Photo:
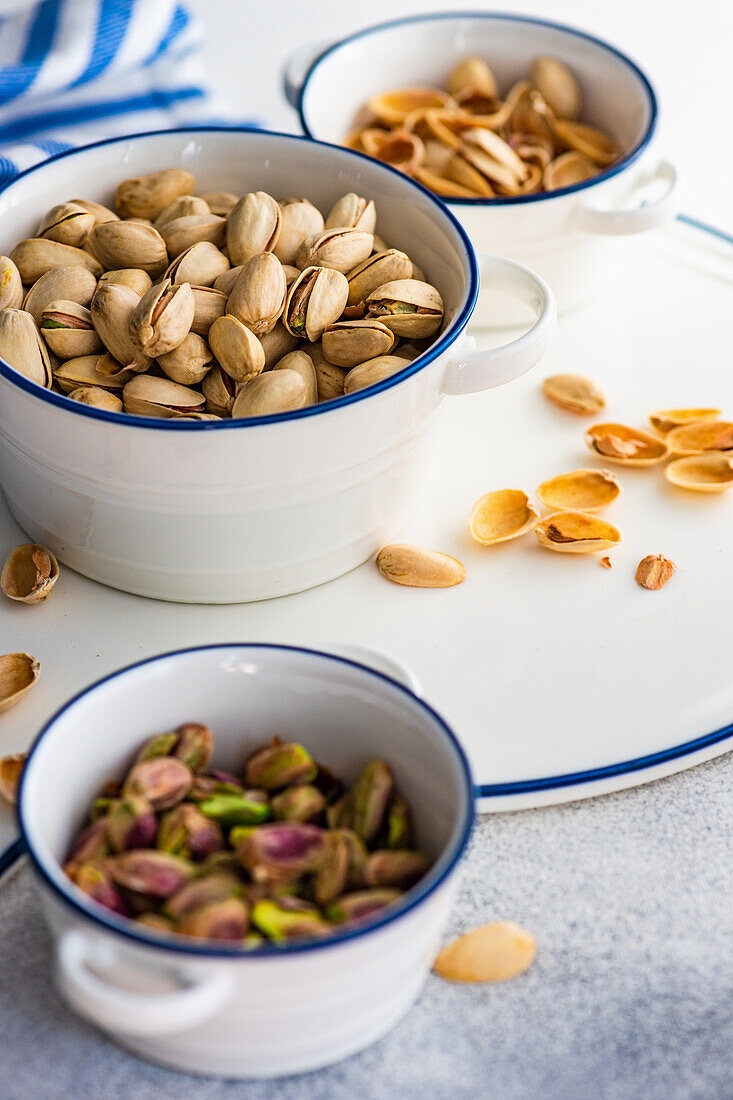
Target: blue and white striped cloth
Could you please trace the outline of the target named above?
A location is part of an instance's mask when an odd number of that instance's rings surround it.
[[[106,137],[191,124],[230,123],[225,107],[212,93],[205,80],[201,62],[201,26],[180,0],[47,0],[32,4],[27,0],[0,0],[0,189],[20,171],[56,153]]]

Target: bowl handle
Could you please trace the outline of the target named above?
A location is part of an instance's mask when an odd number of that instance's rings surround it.
[[[329,651],[337,655],[364,665],[386,675],[407,687],[415,695],[422,698],[424,694],[420,682],[410,667],[400,660],[380,650],[365,646],[349,643],[336,643],[328,647]]]
[[[602,235],[628,235],[644,232],[670,221],[678,213],[675,197],[677,171],[670,162],[661,160],[653,170],[640,172],[631,183],[623,198],[624,208],[602,209],[589,206],[578,208],[575,217],[575,225],[582,231]],[[654,190],[658,192],[655,198],[651,197]],[[643,197],[646,191],[650,197]],[[633,205],[636,196],[637,205]]]
[[[557,314],[554,297],[547,283],[527,267],[512,260],[481,252],[478,256],[482,295],[493,288],[508,294],[531,307],[535,312],[536,320],[533,326],[521,336],[495,349],[475,350],[475,341],[471,336],[461,345],[460,354],[447,368],[442,385],[443,392],[452,395],[475,393],[501,385],[523,375],[537,363],[549,346],[556,326]]]
[[[231,973],[221,968],[204,975],[176,975],[181,987],[171,993],[139,993],[117,986],[89,967],[91,963],[107,969],[115,963],[116,957],[114,950],[106,944],[93,941],[76,928],[62,933],[56,948],[57,977],[62,993],[77,1012],[104,1030],[140,1037],[171,1035],[188,1029],[206,1021],[223,1006],[231,994],[233,985]]]
[[[291,106],[297,110],[300,103],[300,98],[305,79],[312,64],[332,43],[328,41],[322,41],[316,44],[312,43],[300,47],[291,54],[286,61],[282,71],[283,92]]]

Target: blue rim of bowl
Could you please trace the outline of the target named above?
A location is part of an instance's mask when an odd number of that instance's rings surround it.
[[[340,656],[305,647],[267,643],[247,643],[233,642],[184,648],[141,660],[109,674],[82,690],[58,709],[41,730],[30,748],[18,795],[18,818],[22,841],[38,875],[64,905],[106,929],[147,947],[161,948],[173,953],[207,957],[246,959],[271,958],[324,950],[344,944],[381,930],[405,916],[433,894],[455,869],[469,841],[475,815],[473,779],[467,757],[459,741],[447,723],[430,705],[398,681],[371,667]],[[138,931],[132,919],[105,914],[104,908],[87,904],[68,889],[53,878],[35,852],[26,828],[24,800],[25,782],[32,769],[33,758],[41,743],[57,721],[87,695],[109,682],[145,666],[194,653],[234,649],[240,651],[267,650],[304,654],[332,661],[364,672],[403,694],[428,715],[450,744],[459,767],[464,787],[464,806],[457,834],[437,862],[442,865],[437,873],[429,872],[422,881],[406,893],[405,898],[362,926],[339,932],[322,940],[251,948],[214,946],[209,943],[196,944],[181,937],[179,942],[160,935]]]
[[[190,432],[200,431],[243,430],[269,424],[293,421],[332,413],[386,391],[406,380],[425,368],[454,343],[466,326],[474,309],[479,293],[479,273],[475,251],[465,230],[455,216],[433,192],[391,167],[361,153],[297,134],[288,134],[251,127],[201,125],[135,133],[102,140],[56,154],[20,173],[0,192],[3,196],[26,177],[43,169],[49,164],[97,148],[144,138],[151,138],[172,134],[245,133],[317,145],[378,167],[419,191],[431,201],[436,214],[448,221],[464,247],[469,274],[469,282],[463,306],[451,324],[425,352],[412,361],[409,367],[370,387],[331,401],[288,412],[244,419],[213,421],[182,421],[112,412],[87,406],[44,388],[26,378],[0,359],[0,375],[24,391],[66,411],[94,419],[152,431],[156,430]]]
[[[309,66],[299,91],[296,108],[304,134],[316,141],[306,120],[304,108],[304,100],[310,80],[323,60],[343,47],[370,35],[401,26],[422,22],[445,20],[476,19],[499,20],[548,28],[560,31],[593,44],[622,61],[637,77],[648,98],[649,118],[644,134],[623,158],[588,180],[549,192],[543,192],[536,194],[487,198],[458,198],[441,196],[441,201],[449,207],[492,207],[543,202],[582,191],[613,177],[635,162],[649,144],[655,131],[659,115],[657,98],[650,80],[636,63],[620,50],[603,39],[571,26],[550,20],[499,12],[460,11],[421,14],[373,25],[335,42],[320,53]]]

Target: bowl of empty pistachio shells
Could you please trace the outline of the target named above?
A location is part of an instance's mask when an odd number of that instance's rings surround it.
[[[282,595],[322,583],[362,563],[396,532],[418,496],[436,410],[444,394],[473,393],[511,380],[534,365],[551,339],[555,305],[545,284],[525,268],[504,258],[482,256],[482,269],[495,285],[534,303],[533,323],[525,334],[499,348],[477,352],[465,330],[479,291],[477,259],[463,229],[435,196],[393,168],[353,151],[266,132],[194,129],[111,140],[53,158],[21,175],[0,196],[0,473],[10,510],[34,539],[84,575],[141,595],[196,602],[234,602]]]
[[[657,104],[650,81],[634,62],[608,43],[575,29],[537,19],[483,12],[459,13],[429,13],[369,28],[328,47],[301,51],[292,59],[285,80],[286,91],[308,136],[346,145],[397,167],[437,193],[463,223],[478,251],[487,248],[527,264],[549,281],[561,311],[582,303],[603,288],[616,253],[603,238],[646,231],[672,216],[675,173],[669,162],[657,160],[650,148],[657,121]],[[524,319],[517,306],[483,295],[473,322],[495,327]]]
[[[183,1070],[231,1076],[274,1076],[314,1069],[365,1047],[388,1030],[415,1000],[432,963],[456,885],[458,863],[469,837],[473,813],[471,776],[463,751],[445,722],[412,691],[369,666],[317,651],[268,645],[231,644],[165,654],[115,673],[82,692],[55,715],[38,737],[26,764],[19,796],[19,817],[52,933],[61,992],[73,1008],[137,1053]]]

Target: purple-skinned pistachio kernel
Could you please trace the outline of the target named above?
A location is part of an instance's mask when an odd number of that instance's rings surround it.
[[[326,916],[331,920],[338,923],[362,922],[398,899],[402,892],[397,889],[380,888],[363,890],[344,895],[326,907]]]
[[[376,850],[369,855],[364,866],[364,881],[368,887],[397,887],[407,890],[422,878],[429,868],[429,862],[420,852],[408,850]]]
[[[190,912],[177,923],[176,930],[181,934],[199,938],[232,941],[242,941],[247,933],[249,925],[249,914],[246,902],[240,898],[232,897],[214,901]]]
[[[193,773],[205,772],[214,750],[214,740],[212,732],[208,726],[198,723],[188,723],[181,725],[175,732],[179,736],[172,755],[187,765]]]
[[[162,815],[157,838],[157,848],[188,859],[201,860],[223,847],[223,833],[218,824],[204,815],[197,806],[190,803],[182,803]]]
[[[81,863],[89,860],[100,859],[109,854],[109,842],[107,830],[108,823],[107,818],[101,817],[88,826],[77,835],[71,847],[69,854],[69,860]]]
[[[273,816],[276,820],[286,821],[307,822],[320,815],[326,807],[326,801],[324,795],[313,785],[304,784],[296,786],[290,786],[272,798],[271,805]]]
[[[301,783],[309,783],[316,778],[317,769],[312,757],[301,744],[277,742],[255,753],[247,762],[245,768],[245,782],[247,786],[261,788],[271,791]]]
[[[114,882],[106,864],[98,861],[89,861],[82,863],[75,863],[67,864],[64,869],[71,881],[88,896],[105,908],[120,915],[127,915],[127,907],[120,892]]]
[[[189,862],[169,853],[152,850],[130,850],[110,859],[108,864],[111,875],[118,885],[134,892],[160,898],[166,898],[175,893],[194,874],[194,868]]]
[[[192,879],[183,885],[165,901],[163,908],[165,915],[177,921],[203,906],[232,897],[241,897],[244,893],[244,885],[235,874],[219,871]]]
[[[255,881],[282,881],[299,876],[317,867],[322,856],[326,834],[319,827],[305,823],[276,822],[256,828],[237,848],[237,854]]]
[[[174,749],[178,741],[178,734],[175,730],[155,735],[144,744],[136,756],[135,763],[139,763],[151,759],[168,756]]]
[[[313,883],[313,895],[319,906],[324,906],[345,892],[348,881],[350,861],[350,852],[349,845],[344,836],[335,831],[327,834],[322,858],[315,875]]]
[[[146,799],[139,797],[129,797],[118,801],[108,817],[108,834],[111,847],[116,853],[131,849],[140,849],[152,847],[155,842],[157,827],[157,820],[150,804]]]
[[[267,898],[256,902],[252,908],[251,917],[252,924],[269,939],[278,941],[305,936],[321,936],[330,931],[330,925],[324,919],[316,907],[295,898],[281,898],[275,899]]]
[[[198,774],[194,775],[193,783],[188,795],[189,800],[198,802],[217,794],[228,794],[241,795],[245,793],[238,779],[228,773],[213,770],[205,774]]]
[[[183,762],[171,757],[157,757],[135,764],[126,777],[123,787],[123,797],[139,796],[147,799],[155,811],[170,809],[185,798],[191,786],[193,779],[191,771]]]
[[[393,787],[393,777],[390,767],[382,760],[374,759],[367,763],[353,787],[351,793],[354,831],[367,843],[371,842],[379,832]]]

